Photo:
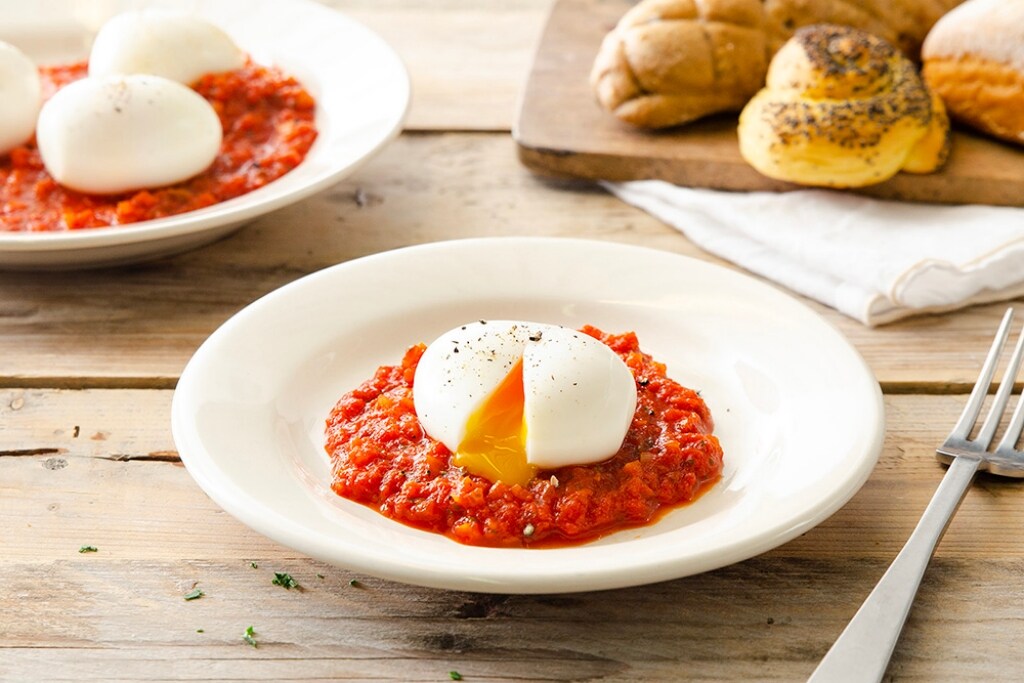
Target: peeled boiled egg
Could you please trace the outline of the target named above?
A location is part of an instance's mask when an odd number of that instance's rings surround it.
[[[454,328],[430,344],[419,361],[413,384],[414,406],[425,433],[444,444],[454,454],[453,463],[490,480],[524,485],[540,470],[599,462],[617,453],[634,417],[637,398],[635,380],[624,362],[602,342],[582,333],[558,326],[516,321],[481,321]]]
[[[91,76],[106,76],[118,74],[147,74],[161,76],[187,85],[193,83],[205,74],[229,71],[242,67],[246,60],[245,54],[223,30],[198,16],[166,9],[145,9],[120,14],[107,21],[101,28],[94,41],[89,59],[89,72]]]
[[[218,116],[210,104],[196,92],[179,83],[157,76],[133,75],[83,79],[65,86],[49,99],[40,112],[37,127],[37,142],[45,167],[59,184],[84,193],[110,194],[169,185],[189,178],[205,170],[214,160],[221,144],[222,130]]]
[[[35,128],[36,120],[41,104],[40,79],[36,65],[22,52],[10,44],[0,41],[0,154],[4,154],[29,140]]]

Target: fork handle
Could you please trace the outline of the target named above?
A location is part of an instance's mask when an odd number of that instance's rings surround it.
[[[968,489],[980,463],[978,459],[961,456],[953,460],[910,538],[846,628],[813,673],[807,683],[878,683],[884,675],[923,576],[934,550]]]

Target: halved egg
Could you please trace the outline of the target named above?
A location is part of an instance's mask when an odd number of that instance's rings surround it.
[[[442,443],[454,454],[453,463],[493,481],[524,485],[540,470],[598,462],[617,453],[633,419],[637,399],[635,379],[622,360],[603,343],[582,333],[558,326],[516,321],[481,321],[454,328],[430,344],[419,361],[413,385],[414,405],[425,432]]]
[[[205,170],[216,158],[222,139],[221,123],[214,109],[202,96],[180,83],[155,76],[134,75],[81,79],[62,88],[49,99],[40,112],[37,127],[37,142],[45,167],[59,184],[84,193],[109,194],[168,185],[187,179]]]
[[[102,26],[94,41],[89,58],[89,72],[91,76],[138,74],[156,75],[189,85],[207,73],[218,73],[241,68],[246,60],[245,54],[224,31],[215,25],[195,15],[168,9],[149,8],[115,15]]]
[[[25,54],[15,47],[0,40],[0,154],[5,154],[14,148],[28,141],[32,136],[41,104],[41,91],[39,74],[36,66]]]

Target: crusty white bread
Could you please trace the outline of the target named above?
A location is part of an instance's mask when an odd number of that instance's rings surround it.
[[[1024,145],[1024,0],[970,0],[942,18],[928,35],[922,50],[924,76],[929,86],[943,98],[952,118],[1002,139]]]
[[[800,27],[821,23],[848,25],[871,32],[916,58],[928,30],[943,15],[963,0],[644,0],[627,12],[604,40],[591,72],[591,83],[602,106],[622,120],[639,127],[659,128],[682,124],[713,113],[740,110],[764,83],[769,61],[782,44]]]

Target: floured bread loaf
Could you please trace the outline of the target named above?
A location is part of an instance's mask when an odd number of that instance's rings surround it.
[[[942,18],[928,35],[922,51],[924,76],[929,86],[943,98],[952,117],[982,131],[1003,139],[1024,145],[1024,0],[970,0]]]

